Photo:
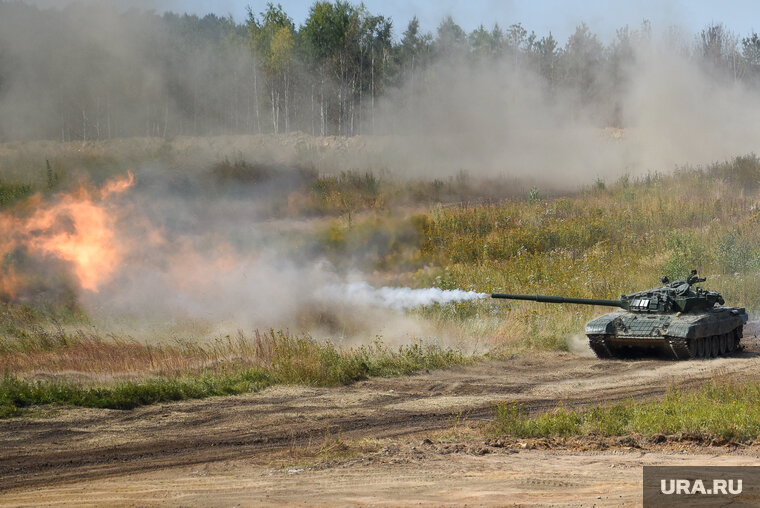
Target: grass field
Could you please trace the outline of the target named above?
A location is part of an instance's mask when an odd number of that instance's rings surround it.
[[[680,279],[693,267],[708,278],[707,287],[721,291],[729,304],[755,309],[760,305],[760,213],[760,159],[752,154],[712,165],[594,183],[561,195],[544,195],[539,187],[525,189],[509,178],[485,180],[465,171],[452,178],[403,180],[383,172],[346,171],[323,175],[312,167],[250,162],[230,156],[190,168],[196,192],[215,200],[229,192],[275,184],[262,209],[265,216],[293,220],[320,219],[287,235],[285,242],[293,252],[329,260],[338,271],[360,270],[382,284],[422,287],[610,298],[656,285],[663,274]],[[158,401],[251,391],[274,383],[340,384],[375,375],[395,375],[467,362],[464,353],[443,347],[417,344],[390,349],[367,330],[364,347],[348,347],[311,338],[307,333],[279,331],[208,337],[203,341],[177,339],[169,343],[87,331],[91,321],[63,277],[54,293],[42,287],[35,298],[7,298],[0,308],[0,369],[4,374],[0,397],[5,416],[31,405],[53,402],[101,407],[126,407]],[[494,354],[539,350],[567,350],[572,337],[582,333],[584,323],[605,310],[597,307],[480,301],[422,307],[407,312],[443,332],[484,344]],[[116,156],[103,151],[70,151],[44,162],[26,154],[0,157],[0,210],[7,217],[29,214],[27,203],[34,193],[45,198],[86,185],[93,186],[140,163],[176,164],[177,156],[158,146],[142,156]],[[23,257],[13,253],[2,260],[3,269],[25,269]],[[505,421],[532,422],[520,414],[505,406],[499,410]],[[590,425],[576,412],[565,417],[580,429]],[[169,175],[182,176],[174,167]]]

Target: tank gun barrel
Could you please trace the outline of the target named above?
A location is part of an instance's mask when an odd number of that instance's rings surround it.
[[[616,307],[627,308],[626,302],[618,300],[595,299],[566,297],[543,295],[526,295],[516,294],[494,293],[490,297],[500,299],[508,299],[533,301],[547,303],[564,303],[588,305],[594,305]]]

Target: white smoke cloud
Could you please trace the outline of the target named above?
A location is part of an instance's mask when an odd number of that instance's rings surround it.
[[[349,302],[364,306],[374,306],[388,308],[399,311],[434,304],[446,304],[455,302],[475,300],[488,297],[488,294],[461,290],[444,290],[437,288],[430,288],[414,289],[406,287],[387,287],[375,288],[366,282],[362,281],[345,284],[326,286],[317,290],[316,295],[319,299],[330,301]]]

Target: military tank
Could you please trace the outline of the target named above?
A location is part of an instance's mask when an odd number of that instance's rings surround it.
[[[692,286],[707,280],[697,276],[697,271],[693,269],[686,279],[670,281],[667,276],[662,279],[664,286],[621,296],[619,300],[572,298],[554,296],[493,293],[492,298],[523,300],[551,303],[564,303],[618,307],[622,309],[599,317],[587,323],[586,332],[590,347],[599,358],[630,358],[656,353],[678,360],[724,356],[742,349],[740,342],[748,316],[744,308],[724,306],[724,300],[719,292]]]

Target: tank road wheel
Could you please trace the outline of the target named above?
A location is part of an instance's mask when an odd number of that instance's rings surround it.
[[[710,337],[710,357],[714,358],[718,356],[720,351],[720,336],[715,335]]]
[[[732,331],[726,334],[727,340],[727,353],[730,354],[734,352],[736,348],[736,342],[735,333],[736,332]]]
[[[696,353],[695,357],[698,358],[704,358],[705,356],[705,345],[706,339],[704,337],[700,338],[694,339],[696,344]]]
[[[729,333],[725,333],[727,334],[722,334],[720,337],[720,355],[723,356],[728,352]]]

